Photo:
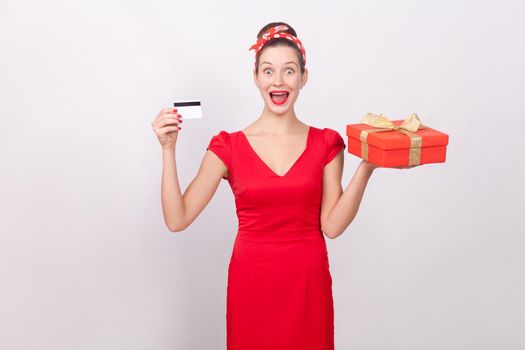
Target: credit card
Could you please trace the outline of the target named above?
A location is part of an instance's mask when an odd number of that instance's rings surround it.
[[[198,100],[187,100],[181,101],[174,102],[173,106],[177,109],[177,113],[182,115],[182,119],[195,119],[202,118],[201,102]]]

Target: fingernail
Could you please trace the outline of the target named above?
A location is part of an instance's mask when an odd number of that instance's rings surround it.
[[[177,109],[175,108],[172,110],[175,112],[177,112]]]

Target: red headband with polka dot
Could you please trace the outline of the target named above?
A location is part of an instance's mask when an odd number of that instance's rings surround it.
[[[261,39],[258,39],[256,43],[250,47],[249,51],[254,49],[256,53],[260,51],[265,44],[269,41],[274,38],[284,38],[288,39],[292,41],[297,45],[301,52],[306,65],[306,57],[305,50],[300,40],[296,37],[288,33],[284,33],[280,32],[288,29],[288,27],[284,25],[279,25],[269,29],[262,37]]]

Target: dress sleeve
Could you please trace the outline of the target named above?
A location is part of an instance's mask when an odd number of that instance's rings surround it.
[[[231,145],[230,136],[228,132],[221,130],[218,134],[214,135],[210,141],[210,142],[206,149],[211,151],[217,155],[221,159],[228,169],[229,174],[231,175]],[[228,179],[228,178],[223,176],[223,179]]]
[[[328,128],[324,128],[323,131],[324,136],[325,152],[325,160],[324,165],[326,165],[338,154],[340,150],[344,149],[346,146],[343,139],[338,132],[332,129]]]

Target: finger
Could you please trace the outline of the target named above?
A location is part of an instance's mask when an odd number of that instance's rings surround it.
[[[161,137],[165,136],[170,133],[175,131],[179,129],[175,126],[165,126],[165,127],[158,129],[157,130],[157,136]]]
[[[182,116],[179,114],[175,112],[173,113],[165,113],[161,116],[160,120],[173,118],[178,119],[182,119]]]
[[[182,117],[178,115],[167,115],[160,121],[175,121],[182,122]]]
[[[177,125],[181,122],[179,119],[175,118],[165,118],[167,119],[163,119],[160,123],[161,126],[172,125],[174,124]]]
[[[173,111],[167,111],[159,115],[159,119],[162,119],[170,117],[177,116],[178,114],[177,112],[172,110]]]
[[[162,108],[158,114],[156,118],[157,119],[161,119],[163,116],[168,115],[175,114],[177,113],[177,109],[175,108]]]
[[[181,115],[177,113],[173,114],[165,114],[164,117],[167,118],[171,118],[182,119],[182,115]]]
[[[177,109],[172,107],[170,108],[162,108],[160,113],[158,114],[172,113],[177,112]]]
[[[164,114],[160,115],[153,121],[151,125],[155,128],[156,127],[163,126],[162,122],[165,120],[180,120],[178,121],[182,122],[182,116],[179,114]]]
[[[169,133],[173,132],[177,132],[181,129],[179,127],[175,126],[167,126],[160,129],[159,128],[158,134],[159,136],[163,136]]]
[[[178,125],[178,124],[182,123],[182,119],[181,118],[177,118],[174,116],[172,117],[168,117],[164,119],[162,119],[161,123],[160,121],[160,125],[164,126],[165,125],[174,124]]]

